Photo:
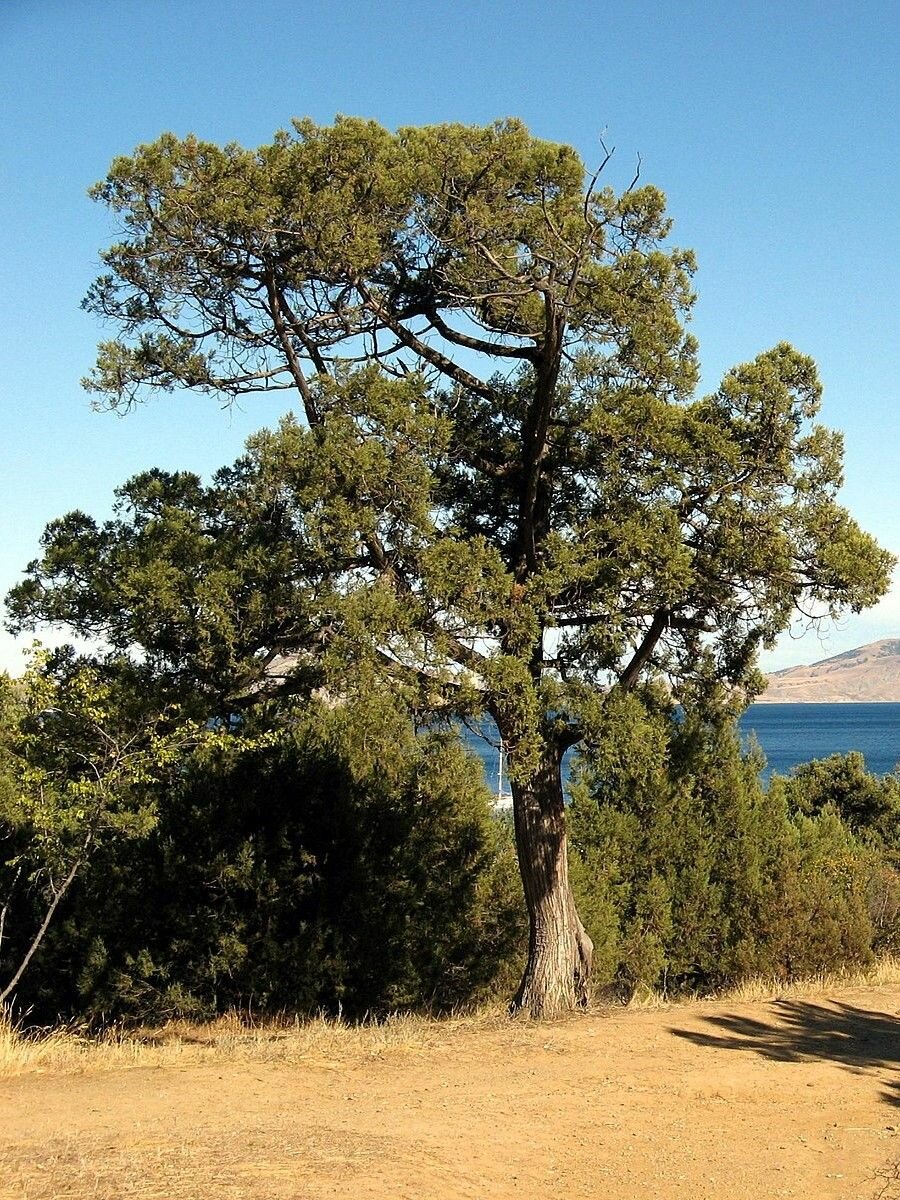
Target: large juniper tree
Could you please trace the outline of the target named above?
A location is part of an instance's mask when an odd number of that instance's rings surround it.
[[[813,424],[821,393],[812,361],[783,344],[729,373],[715,394],[695,400],[696,346],[682,326],[691,306],[692,254],[669,247],[663,194],[635,185],[618,196],[588,174],[574,149],[535,139],[515,120],[481,128],[447,125],[389,132],[372,122],[342,118],[326,129],[304,120],[256,151],[167,136],[117,161],[93,194],[115,212],[123,230],[85,304],[117,325],[120,336],[103,344],[88,386],[104,404],[124,410],[153,390],[195,390],[229,401],[255,392],[285,390],[299,414],[252,444],[248,457],[194,505],[165,498],[185,481],[159,479],[156,502],[99,529],[80,517],[48,530],[45,555],[13,602],[17,620],[58,619],[174,664],[189,651],[210,670],[214,643],[251,675],[285,663],[347,691],[353,677],[390,679],[421,705],[479,707],[493,715],[508,751],[518,854],[530,923],[530,955],[514,1005],[539,1016],[586,1000],[592,951],[568,887],[561,758],[596,722],[605,695],[664,672],[673,685],[711,671],[723,683],[753,687],[755,651],[782,630],[796,608],[821,614],[870,605],[884,592],[890,560],[834,500],[841,475],[841,437]],[[155,618],[145,612],[149,574],[131,573],[123,547],[153,552],[154,529],[190,508],[199,551],[174,552],[179,568],[149,590],[167,601]],[[235,557],[234,529],[248,527],[247,570]],[[230,607],[217,589],[229,572],[238,580]],[[232,521],[216,516],[225,489]]]

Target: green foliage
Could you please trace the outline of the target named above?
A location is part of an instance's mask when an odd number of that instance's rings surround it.
[[[670,245],[663,193],[648,185],[617,194],[588,173],[573,148],[535,139],[519,121],[387,130],[370,121],[342,117],[326,128],[301,120],[256,151],[167,134],[117,161],[92,194],[111,209],[121,230],[84,305],[115,325],[86,384],[99,403],[124,411],[152,392],[191,389],[226,401],[262,391],[287,391],[299,412],[250,440],[246,455],[204,487],[194,475],[145,472],[120,489],[114,519],[101,525],[77,511],[48,526],[39,556],[8,600],[14,631],[48,621],[102,641],[146,670],[166,701],[223,721],[273,693],[311,695],[320,687],[349,705],[388,685],[409,713],[490,712],[504,737],[518,810],[541,818],[518,824],[520,869],[531,884],[547,854],[563,855],[564,822],[557,770],[564,748],[584,740],[619,796],[604,818],[624,823],[596,836],[622,850],[619,944],[631,978],[713,971],[698,949],[710,899],[743,889],[703,848],[722,822],[744,820],[740,774],[710,761],[703,770],[723,772],[722,818],[713,815],[713,783],[703,794],[642,751],[633,772],[613,746],[620,694],[665,675],[687,707],[719,681],[753,693],[757,647],[771,644],[799,604],[830,615],[871,605],[886,591],[892,559],[840,507],[841,439],[816,424],[821,389],[813,361],[784,343],[729,371],[714,394],[696,399],[697,345],[685,329],[692,303],[693,254]],[[549,954],[561,976],[549,990],[574,1000],[570,971]],[[683,738],[649,731],[660,753]],[[650,821],[656,789],[672,803]],[[679,873],[666,856],[669,843],[685,860]],[[647,875],[633,880],[625,847]],[[679,947],[677,929],[697,930]],[[741,944],[727,932],[724,953]]]
[[[77,876],[100,850],[146,837],[155,825],[156,811],[153,791],[176,770],[185,747],[203,737],[201,729],[173,708],[154,705],[155,690],[144,671],[126,662],[101,663],[78,658],[68,650],[51,655],[37,651],[30,669],[16,682],[4,678],[0,692],[0,959],[0,1001],[6,1001],[38,949],[57,908]]]
[[[866,771],[863,757],[858,751],[801,764],[787,777],[774,777],[770,788],[794,812],[803,817],[824,820],[839,817],[843,823],[867,849],[866,904],[874,930],[875,951],[896,953],[900,946],[900,795],[900,779],[896,771],[881,777]]]
[[[692,305],[693,255],[667,244],[671,226],[660,191],[648,185],[617,195],[589,176],[573,149],[534,138],[519,121],[387,130],[370,121],[343,117],[327,128],[302,120],[256,151],[167,135],[117,160],[93,194],[114,211],[124,234],[102,254],[107,270],[90,291],[85,306],[115,323],[120,336],[103,346],[88,385],[102,401],[123,409],[155,390],[189,388],[228,397],[286,388],[303,414],[252,440],[246,457],[204,489],[193,476],[147,473],[120,490],[118,517],[101,527],[77,513],[47,528],[43,552],[9,602],[16,629],[47,619],[145,653],[155,665],[214,691],[254,686],[272,655],[289,656],[295,689],[343,679],[362,659],[428,704],[468,706],[470,681],[504,726],[512,775],[527,787],[552,736],[577,741],[598,682],[632,683],[665,669],[689,682],[709,655],[720,678],[752,687],[754,651],[776,637],[799,602],[833,612],[870,605],[885,591],[891,559],[839,507],[841,439],[814,424],[821,390],[812,361],[783,344],[730,371],[714,395],[691,400],[698,373],[695,342],[682,328]]]
[[[175,1015],[207,1015],[236,1006],[257,1011],[341,1011],[352,1016],[410,1007],[447,1008],[479,998],[498,985],[521,954],[521,905],[510,844],[490,817],[480,769],[448,734],[415,736],[390,702],[375,696],[359,707],[314,705],[301,709],[270,744],[247,747],[247,738],[233,738],[194,753],[176,786],[159,796],[158,824],[148,840],[97,858],[51,943],[28,999],[41,1011],[68,1011],[97,1018],[159,1019]]]
[[[858,751],[842,755],[837,754],[821,760],[815,760],[796,767],[787,778],[779,778],[775,786],[783,790],[788,804],[793,810],[808,815],[816,815],[831,806],[856,834],[883,847],[896,856],[900,854],[900,776],[896,772],[880,777],[866,771],[864,757]]]
[[[805,807],[789,799],[794,781],[775,780],[767,793],[759,786],[759,753],[742,754],[733,711],[728,706],[696,704],[692,710],[677,713],[657,696],[630,696],[606,705],[607,727],[585,751],[574,782],[570,824],[574,856],[573,879],[585,923],[598,949],[596,983],[629,995],[636,987],[711,988],[756,975],[786,979],[867,964],[873,954],[897,944],[900,881],[887,856],[859,839],[860,828],[844,823],[832,797],[816,806],[807,790]],[[795,798],[801,781],[820,777],[826,764],[811,764],[797,771]]]

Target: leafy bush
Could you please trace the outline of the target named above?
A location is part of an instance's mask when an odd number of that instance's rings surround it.
[[[838,754],[796,766],[788,777],[779,779],[790,807],[797,812],[812,815],[832,806],[851,830],[859,837],[888,851],[895,857],[900,857],[900,776],[896,772],[882,777],[866,771],[864,756],[855,751],[842,755]]]
[[[99,1018],[157,1019],[177,1015],[205,1016],[232,1007],[266,1010],[367,1012],[426,1005],[443,1008],[467,1002],[489,990],[521,949],[521,903],[511,850],[489,813],[489,799],[479,769],[451,735],[414,735],[408,722],[376,697],[353,709],[312,704],[261,746],[228,739],[188,760],[179,784],[159,797],[157,826],[144,842],[96,861],[53,939],[29,998],[42,1012],[66,1010]]]
[[[888,783],[880,791],[869,776],[858,791],[846,787],[838,799],[822,786],[824,777],[846,781],[849,772],[811,763],[790,780],[776,779],[766,793],[758,780],[762,761],[757,748],[742,752],[735,711],[727,704],[699,703],[688,712],[675,709],[666,699],[647,693],[609,701],[607,734],[582,756],[572,788],[573,879],[586,925],[597,946],[597,984],[625,996],[642,986],[668,989],[713,988],[758,974],[784,979],[867,964],[875,951],[893,948],[897,940],[900,882],[877,830],[891,827],[887,817],[894,794]]]
[[[900,776],[895,772],[881,777],[866,770],[863,756],[858,751],[801,764],[788,777],[773,779],[772,790],[782,794],[791,811],[801,815],[815,816],[831,812],[837,814],[859,842],[867,848],[864,886],[868,915],[873,927],[873,948],[876,953],[895,953],[900,951]]]

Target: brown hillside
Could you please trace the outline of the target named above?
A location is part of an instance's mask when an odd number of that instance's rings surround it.
[[[758,702],[793,702],[797,703],[830,702],[900,702],[900,638],[888,638],[806,665],[787,669],[768,675],[768,687]]]

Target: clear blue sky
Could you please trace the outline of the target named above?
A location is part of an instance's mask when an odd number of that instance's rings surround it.
[[[105,516],[114,486],[148,465],[209,471],[237,456],[250,431],[277,418],[278,404],[261,400],[229,413],[195,396],[165,398],[126,418],[92,413],[79,384],[105,331],[78,308],[111,233],[106,213],[84,195],[114,157],[166,130],[255,146],[300,114],[326,123],[338,112],[374,117],[390,127],[448,120],[478,123],[520,115],[537,136],[573,143],[589,163],[600,159],[599,134],[617,147],[610,182],[626,185],[640,152],[643,178],[667,191],[678,243],[696,248],[700,265],[695,319],[708,388],[731,366],[786,338],[817,359],[826,388],[824,420],[846,432],[846,503],[863,525],[900,553],[900,520],[897,416],[900,387],[900,132],[900,9],[893,3],[647,3],[515,0],[320,3],[283,0],[0,0],[0,148],[3,177],[0,208],[0,593],[16,582],[47,521],[75,507]],[[876,611],[849,619],[826,639],[785,640],[767,667],[807,661],[880,637],[900,635],[900,586]],[[3,634],[0,666],[18,669],[19,653]]]

